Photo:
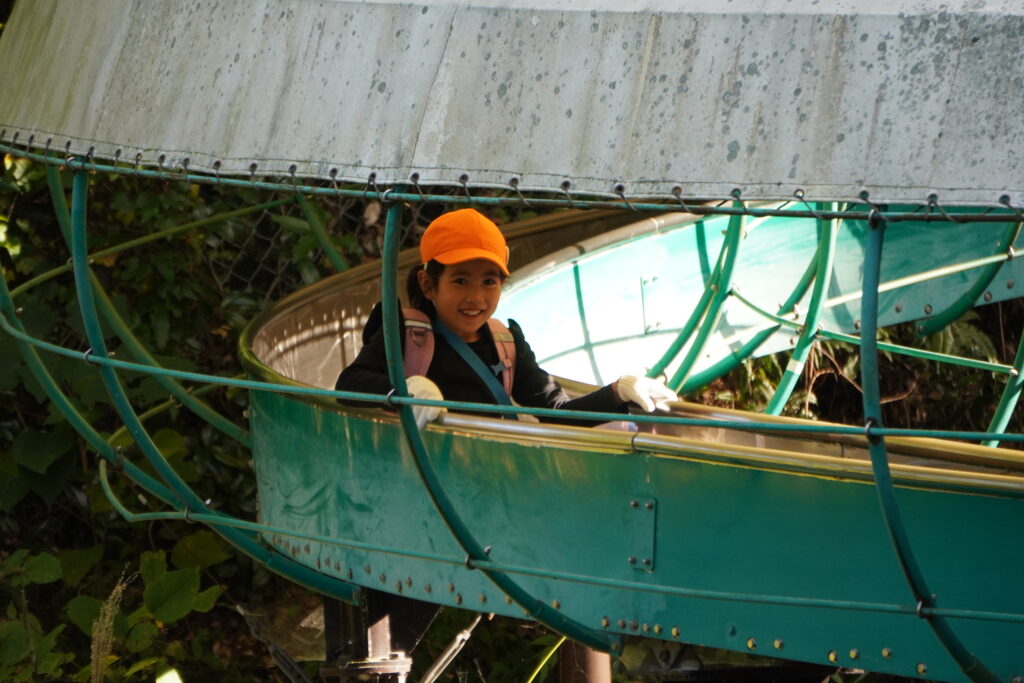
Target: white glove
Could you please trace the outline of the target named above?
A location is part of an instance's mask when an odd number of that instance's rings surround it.
[[[625,401],[630,401],[636,403],[646,412],[652,412],[656,409],[668,411],[667,401],[679,401],[678,396],[660,381],[643,376],[624,375],[619,378],[616,385],[619,397]]]
[[[416,398],[435,400],[445,400],[438,386],[425,376],[415,375],[406,379],[409,395]],[[436,420],[447,410],[443,407],[422,405],[413,405],[412,410],[418,427],[421,431],[428,422]]]

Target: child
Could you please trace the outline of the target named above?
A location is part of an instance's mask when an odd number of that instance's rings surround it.
[[[472,208],[445,213],[430,224],[420,240],[421,267],[411,270],[406,286],[410,307],[423,313],[433,331],[418,334],[433,335],[433,349],[425,375],[415,374],[406,379],[410,395],[420,398],[494,404],[509,403],[509,398],[524,406],[589,411],[626,413],[630,401],[649,411],[666,408],[665,402],[678,397],[660,382],[641,376],[626,376],[587,395],[570,399],[553,377],[540,368],[517,323],[509,319],[508,328],[490,319],[497,307],[508,270],[508,249],[503,235],[494,223]],[[353,363],[340,372],[335,389],[385,395],[393,389],[388,379],[382,328],[368,336],[364,330],[364,346]],[[444,408],[432,406],[413,406],[419,428],[443,414]],[[565,418],[544,418],[551,422],[591,425],[593,421]],[[404,348],[412,333],[402,335]],[[494,377],[485,379],[484,373],[493,373]],[[429,325],[410,323],[423,329]]]

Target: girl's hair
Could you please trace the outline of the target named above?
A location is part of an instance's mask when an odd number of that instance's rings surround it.
[[[423,265],[414,266],[409,272],[406,284],[406,290],[409,306],[426,314],[431,318],[435,317],[436,313],[433,303],[425,296],[418,280],[418,274],[421,270],[425,270],[429,278],[436,284],[444,270],[445,266],[434,259]]]

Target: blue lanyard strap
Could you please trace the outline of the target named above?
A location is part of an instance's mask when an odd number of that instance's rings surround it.
[[[512,406],[512,401],[492,371],[468,345],[462,338],[455,334],[443,324],[440,320],[435,318],[432,322],[435,329],[445,340],[462,358],[477,375],[482,379],[498,405]]]

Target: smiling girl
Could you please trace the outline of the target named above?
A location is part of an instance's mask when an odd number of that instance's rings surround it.
[[[408,393],[419,398],[495,404],[513,401],[519,405],[569,410],[625,413],[631,401],[647,411],[665,407],[665,402],[678,397],[661,383],[642,376],[625,376],[587,395],[570,399],[555,379],[537,365],[536,358],[517,323],[510,319],[507,327],[491,317],[497,308],[508,269],[508,249],[503,235],[493,222],[472,208],[445,213],[429,225],[420,242],[421,266],[413,269],[406,284],[410,308],[404,311],[403,355],[419,355],[420,370],[408,373]],[[385,395],[393,388],[388,378],[382,328],[369,335],[364,332],[364,345],[354,362],[341,372],[335,389]],[[414,406],[414,412],[421,427],[445,412],[443,408],[432,406]],[[569,418],[543,418],[547,421],[590,426],[594,422]],[[430,350],[409,349],[410,340]],[[406,357],[406,370],[410,371],[410,360]]]

